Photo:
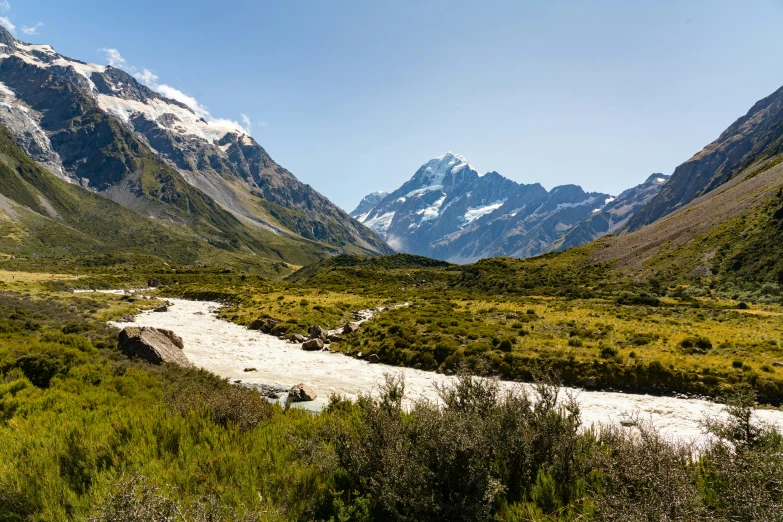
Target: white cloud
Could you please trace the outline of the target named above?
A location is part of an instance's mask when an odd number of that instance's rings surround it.
[[[44,23],[40,22],[39,22],[32,26],[23,26],[22,28],[22,32],[26,35],[34,35],[38,34],[38,29],[39,29],[44,26]]]
[[[241,116],[241,120],[243,124],[246,129],[252,129],[252,124],[250,119],[246,114],[242,113]]]
[[[128,66],[127,61],[122,57],[120,53],[117,49],[109,48],[102,48],[98,51],[104,53],[106,59],[108,64],[113,67],[120,68],[127,68]]]
[[[198,102],[198,100],[176,88],[166,84],[159,83],[159,76],[149,69],[143,68],[139,72],[135,67],[126,65],[129,71],[133,74],[135,78],[148,87],[167,98],[177,101],[191,108],[195,114],[206,121],[211,125],[227,127],[233,128],[243,133],[250,135],[251,131],[250,119],[244,114],[241,115],[242,124],[234,120],[217,118],[212,116],[207,107]]]
[[[264,120],[257,120],[256,125],[260,127],[264,127],[268,126],[268,122]]]
[[[11,6],[8,0],[0,0],[0,12],[6,12],[10,10]]]
[[[8,17],[0,17],[0,24],[2,24],[7,29],[11,32],[15,32],[16,28],[16,27],[11,21]]]
[[[134,74],[135,77],[144,84],[146,85],[157,84],[158,76],[154,74],[151,70],[147,69],[143,69],[142,71]]]

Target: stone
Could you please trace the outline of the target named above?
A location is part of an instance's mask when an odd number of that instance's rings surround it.
[[[772,363],[772,366],[777,367],[783,367],[783,362],[776,361]]]
[[[250,367],[248,368],[244,368],[243,372],[255,372],[258,370],[254,367]]]
[[[260,330],[264,327],[265,323],[265,319],[259,319],[261,318],[253,320],[248,326],[248,329],[253,330]]]
[[[70,313],[76,313],[78,312],[78,308],[76,305],[72,305],[67,308],[67,311]]]
[[[120,332],[118,339],[118,347],[125,355],[131,358],[138,358],[154,364],[171,363],[186,367],[193,367],[183,352],[184,342],[173,331],[148,327],[127,327]]]
[[[421,363],[417,363],[415,364],[414,364],[413,368],[418,370],[422,368],[422,364]]]
[[[449,370],[448,368],[444,370],[444,375],[449,376],[455,375],[454,374],[454,373],[450,368]]]
[[[136,321],[136,319],[135,315],[134,315],[129,314],[124,316],[119,319],[119,322],[126,323],[132,323]]]
[[[353,333],[354,333],[359,330],[359,325],[355,323],[349,323],[344,326],[342,333],[346,335]]]
[[[302,344],[302,349],[306,351],[316,351],[320,350],[324,348],[324,341],[319,338],[314,338],[316,339],[311,339],[307,341]]]
[[[153,312],[166,312],[168,311],[168,307],[167,305],[163,305],[159,307],[153,309]]]
[[[324,342],[328,337],[328,331],[317,325],[315,325],[310,327],[309,331],[310,339],[314,339],[319,338]]]
[[[379,356],[376,354],[370,354],[367,359],[370,364],[376,364],[381,362]]]
[[[162,285],[160,279],[154,278],[153,278],[148,281],[148,287],[151,288],[156,288]]]
[[[338,342],[343,338],[338,334],[332,334],[328,336],[327,341],[331,343],[332,342]]]
[[[304,384],[298,384],[289,389],[287,403],[294,402],[306,402],[315,400],[317,396],[316,392],[311,388]]]
[[[297,343],[303,343],[307,341],[307,337],[301,334],[293,334],[291,337],[292,341],[296,342]]]

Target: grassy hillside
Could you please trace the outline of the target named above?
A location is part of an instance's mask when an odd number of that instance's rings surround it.
[[[203,263],[221,266],[242,266],[273,275],[284,275],[290,271],[286,263],[300,265],[315,261],[330,250],[314,242],[298,241],[263,230],[247,230],[232,216],[222,211],[214,214],[224,220],[193,227],[147,218],[97,194],[59,179],[40,167],[26,156],[6,129],[0,128],[0,248],[0,252],[16,266],[23,266],[26,259],[33,263],[70,266],[81,266],[123,264],[159,264],[165,261],[183,264]],[[156,181],[152,187],[148,182],[147,190],[161,198],[183,193],[170,186],[177,180],[150,176]],[[207,210],[215,204],[209,200],[203,200]],[[183,205],[197,208],[192,198]],[[224,231],[233,228],[237,232],[233,235]]]

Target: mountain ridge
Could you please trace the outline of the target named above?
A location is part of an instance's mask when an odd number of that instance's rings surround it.
[[[608,194],[587,192],[577,185],[562,185],[547,191],[540,183],[520,184],[493,171],[481,175],[460,155],[449,152],[422,165],[413,176],[396,190],[380,198],[367,195],[351,215],[372,229],[398,251],[459,263],[470,263],[482,258],[500,256],[527,257],[580,245],[617,230],[626,223],[630,215],[655,195],[669,177],[655,173],[642,184],[624,192],[618,201]]]
[[[279,235],[324,243],[336,251],[375,255],[392,252],[376,235],[350,218],[347,214],[275,162],[254,139],[238,129],[208,123],[187,105],[160,95],[120,69],[88,64],[59,55],[51,46],[22,43],[0,27],[0,121],[11,130],[26,153],[57,176],[100,193],[144,215],[192,226],[194,222],[207,221],[217,234],[224,228],[242,230],[244,235],[257,236],[253,229],[262,229]],[[257,241],[248,239],[244,244],[252,250]]]

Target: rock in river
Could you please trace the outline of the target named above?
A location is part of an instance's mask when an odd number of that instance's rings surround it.
[[[288,393],[288,395],[290,402],[306,402],[315,400],[317,397],[317,393],[308,386],[304,384],[299,384],[292,387]]]
[[[320,350],[324,348],[324,343],[322,339],[318,338],[314,338],[309,340],[302,344],[302,349],[306,351],[316,351]]]
[[[328,336],[328,331],[317,325],[315,325],[310,327],[309,331],[310,339],[321,339],[322,341],[326,341]]]
[[[165,362],[173,363],[185,367],[193,367],[183,352],[184,345],[182,339],[171,331],[167,330],[149,327],[127,327],[118,334],[119,348],[128,357],[141,359],[154,364],[161,364]]]

